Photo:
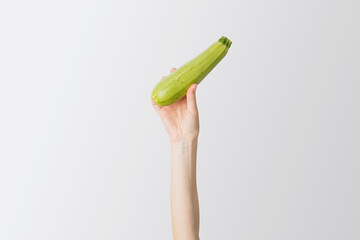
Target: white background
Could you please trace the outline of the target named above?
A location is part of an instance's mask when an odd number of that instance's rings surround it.
[[[236,239],[298,240],[311,239],[360,239],[360,126],[360,46],[360,2],[347,0],[205,1],[112,1],[108,0],[18,1],[5,0],[0,2],[0,240],[53,240],[171,239],[170,204],[170,146],[167,134],[150,103],[151,90],[163,75],[167,75],[171,67],[178,67],[204,50],[223,35],[234,41],[228,54],[199,86],[197,95],[200,114],[200,133],[198,159],[198,185],[201,217],[200,236],[203,240]]]

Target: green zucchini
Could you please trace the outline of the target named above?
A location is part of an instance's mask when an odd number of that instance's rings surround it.
[[[151,95],[157,105],[162,106],[169,105],[183,98],[186,94],[189,87],[193,84],[199,84],[216,65],[224,58],[228,51],[232,43],[229,39],[223,36],[218,41],[214,43],[203,52],[199,55],[188,62],[166,77],[157,83],[154,88]]]

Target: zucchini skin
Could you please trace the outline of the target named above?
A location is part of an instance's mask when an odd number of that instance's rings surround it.
[[[154,88],[151,95],[157,105],[162,106],[169,105],[183,98],[186,94],[189,87],[193,84],[199,84],[211,71],[226,55],[232,43],[228,38],[222,36],[218,41],[214,43],[204,51],[200,54],[157,83]]]

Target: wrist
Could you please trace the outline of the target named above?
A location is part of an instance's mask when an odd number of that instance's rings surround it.
[[[176,146],[191,145],[198,142],[198,136],[188,136],[190,137],[185,137],[174,139],[170,139],[170,141],[172,146]]]
[[[198,140],[197,138],[188,138],[184,139],[175,141],[171,141],[172,163],[179,167],[178,163],[179,164],[184,167],[183,163],[184,164],[188,167],[183,168],[188,170],[195,169],[196,159],[197,152]]]

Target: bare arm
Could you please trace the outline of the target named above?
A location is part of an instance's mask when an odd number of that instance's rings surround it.
[[[186,96],[177,102],[168,106],[161,107],[152,102],[155,109],[158,113],[170,137],[172,154],[171,183],[171,210],[173,234],[174,240],[199,240],[199,208],[196,179],[196,160],[199,129],[199,120],[195,93],[197,85],[193,84],[189,89]],[[176,70],[174,67],[171,72]]]
[[[172,144],[172,161],[171,184],[171,200],[172,222],[174,240],[195,240],[199,239],[199,209],[197,189],[196,178],[196,162],[197,140],[189,140]]]

